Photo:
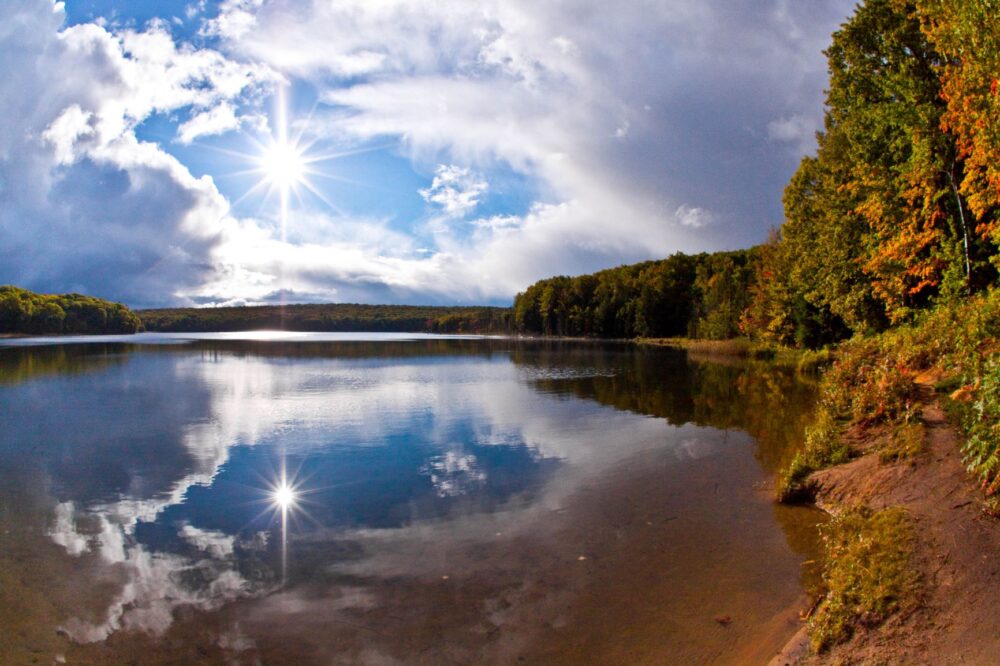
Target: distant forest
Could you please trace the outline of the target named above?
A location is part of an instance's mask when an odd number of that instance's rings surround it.
[[[292,304],[284,306],[262,306],[160,309],[140,310],[139,314],[146,329],[150,331],[179,332],[239,331],[269,329],[322,332],[403,332],[498,334],[511,332],[509,308],[492,307],[454,307],[346,304]]]
[[[552,335],[616,338],[684,336],[717,339],[739,336],[741,316],[749,305],[751,289],[759,262],[759,248],[747,250],[690,256],[678,253],[666,259],[619,267],[576,277],[554,277],[537,282],[515,298],[513,312],[515,328],[518,332]]]
[[[979,0],[869,0],[859,4],[853,16],[834,35],[826,53],[830,77],[826,99],[824,129],[817,134],[818,152],[804,158],[784,192],[785,222],[764,245],[742,252],[675,257],[576,277],[557,277],[537,282],[515,298],[514,325],[521,332],[614,337],[686,335],[713,339],[744,335],[767,342],[814,348],[859,333],[873,333],[913,321],[938,304],[953,304],[985,291],[997,284],[1000,236],[1000,24],[996,3]]]
[[[125,305],[79,294],[64,294],[60,295],[40,294],[9,285],[0,286],[0,333],[55,334],[125,334],[134,333],[143,327],[139,317]]]

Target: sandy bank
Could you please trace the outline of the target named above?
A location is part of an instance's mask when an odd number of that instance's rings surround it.
[[[922,580],[922,593],[916,610],[894,616],[881,626],[856,631],[852,639],[822,655],[809,655],[804,631],[795,635],[770,665],[879,663],[974,664],[996,663],[1000,652],[1000,623],[995,612],[1000,594],[1000,567],[995,554],[1000,551],[1000,523],[983,514],[983,495],[964,469],[959,448],[962,439],[948,423],[929,383],[921,385],[925,434],[924,451],[912,460],[884,464],[875,452],[868,452],[846,464],[816,472],[810,478],[817,505],[834,515],[846,507],[861,504],[876,510],[894,506],[904,508],[914,520],[917,535],[913,560]],[[864,433],[854,445],[865,451]],[[868,439],[876,439],[885,433],[871,432]]]

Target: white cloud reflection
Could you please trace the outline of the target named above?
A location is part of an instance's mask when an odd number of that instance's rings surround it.
[[[69,554],[82,557],[94,550],[115,578],[121,581],[120,590],[103,614],[103,620],[96,622],[73,617],[61,627],[74,641],[85,643],[104,640],[118,630],[140,631],[157,636],[162,634],[172,625],[174,611],[183,606],[205,611],[214,610],[239,597],[262,592],[261,584],[251,585],[237,570],[231,548],[227,551],[222,536],[195,532],[182,528],[181,535],[190,540],[201,540],[212,557],[196,560],[173,554],[153,552],[140,545],[131,542],[125,528],[98,507],[76,510],[72,503],[61,503],[56,508],[57,520],[50,534],[54,542],[65,547]],[[95,534],[81,531],[77,523],[98,521],[99,531]]]

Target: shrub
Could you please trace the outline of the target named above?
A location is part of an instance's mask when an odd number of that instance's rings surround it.
[[[980,383],[971,409],[966,411],[964,426],[969,437],[962,449],[969,471],[980,480],[986,496],[995,496],[1000,490],[1000,450],[997,445],[1000,440],[1000,355],[994,354],[985,361],[982,373],[979,379]]]

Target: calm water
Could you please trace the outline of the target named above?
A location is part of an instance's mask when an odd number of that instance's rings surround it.
[[[794,616],[812,569],[816,512],[773,505],[768,482],[799,441],[812,392],[792,375],[770,366],[690,359],[682,352],[620,345],[399,336],[297,334],[241,339],[239,335],[173,336],[2,342],[0,364],[0,663],[318,663],[763,663],[796,629]],[[272,500],[283,473],[296,491],[295,503],[284,512]]]

